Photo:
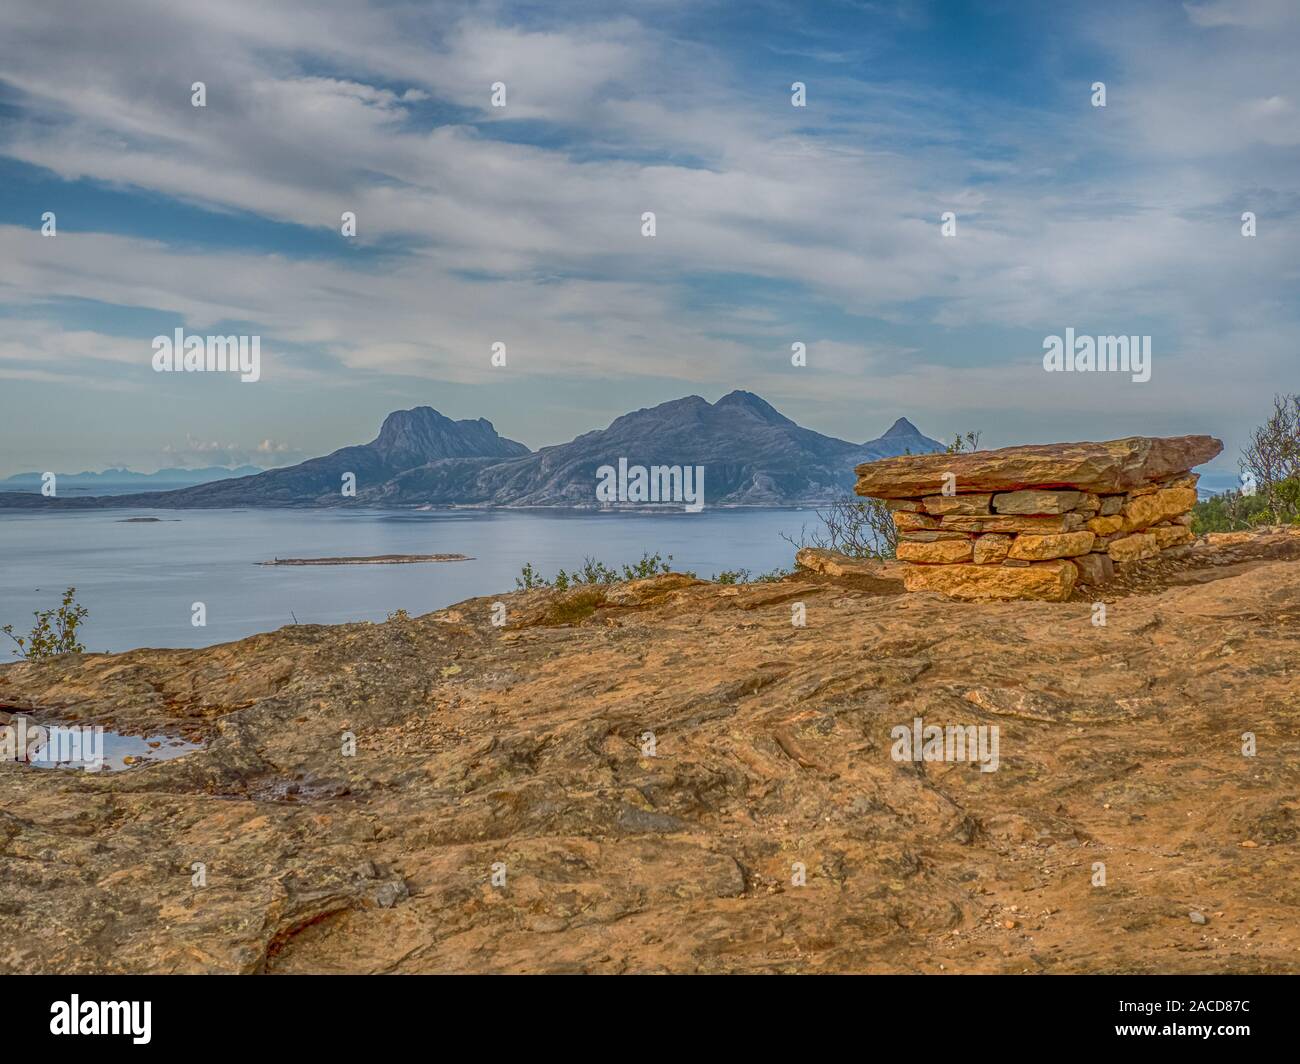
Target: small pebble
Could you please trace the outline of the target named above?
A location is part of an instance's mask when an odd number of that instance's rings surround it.
[[[1203,925],[1207,923],[1207,918],[1201,913],[1197,911],[1193,911],[1189,913],[1189,917],[1192,923],[1200,925]]]

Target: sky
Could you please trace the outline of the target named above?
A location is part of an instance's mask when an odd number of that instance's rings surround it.
[[[372,438],[389,410],[427,404],[453,418],[488,418],[502,434],[535,447],[567,441],[624,413],[685,395],[753,390],[802,425],[855,442],[875,438],[903,415],[935,438],[978,429],[983,446],[1205,432],[1224,438],[1226,471],[1278,392],[1300,391],[1300,5],[1291,0],[1096,3],[822,2],[393,3],[374,0],[7,0],[0,8],[0,472],[238,464],[281,465]],[[154,372],[153,337],[185,333],[260,336],[262,376]],[[1044,338],[1075,334],[1151,336],[1151,375],[1045,372]],[[806,344],[807,365],[792,365],[791,344]],[[356,214],[356,235],[343,235],[343,212]],[[1256,236],[1242,235],[1245,211],[1256,215]]]

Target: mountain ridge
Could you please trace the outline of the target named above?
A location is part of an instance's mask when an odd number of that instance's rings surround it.
[[[67,506],[143,506],[167,508],[254,506],[323,506],[353,503],[381,507],[595,507],[596,470],[624,458],[632,464],[704,467],[707,505],[760,506],[823,502],[852,491],[855,465],[878,458],[943,450],[941,443],[922,435],[907,418],[898,418],[885,436],[858,444],[828,436],[797,424],[755,393],[735,389],[712,403],[694,394],[619,415],[606,427],[536,451],[499,435],[487,419],[452,420],[427,405],[389,413],[371,443],[349,446],[295,465],[172,491],[136,493],[125,497],[87,497],[53,500],[31,495],[0,494],[0,507]],[[341,494],[347,473],[355,477],[356,497]]]

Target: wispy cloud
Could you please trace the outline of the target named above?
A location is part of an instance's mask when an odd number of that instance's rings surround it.
[[[860,438],[860,411],[931,414],[935,433],[985,413],[1012,442],[1047,422],[1095,437],[1127,417],[1109,382],[1060,382],[1035,373],[1041,336],[1067,326],[1156,335],[1154,381],[1132,404],[1161,423],[1200,418],[1204,428],[1240,436],[1295,355],[1300,81],[1293,60],[1300,32],[1290,4],[1219,2],[1155,9],[1102,5],[1023,32],[1073,41],[1087,62],[1045,46],[1030,87],[981,83],[972,71],[891,56],[889,42],[925,38],[941,49],[952,28],[920,4],[854,10],[837,45],[761,8],[744,37],[676,5],[548,16],[503,5],[171,3],[73,4],[77,15],[25,0],[0,11],[0,82],[11,99],[0,154],[50,173],[47,198],[62,220],[58,238],[40,237],[36,217],[0,226],[1,375],[146,392],[149,329],[93,320],[96,305],[205,330],[233,322],[264,335],[267,387],[355,387],[385,394],[401,379],[479,388],[480,404],[448,413],[510,419],[537,443],[551,433],[544,412],[500,392],[487,356],[492,341],[508,343],[510,377],[599,386],[589,428],[640,402],[637,382],[656,378],[708,388],[755,387],[829,431]],[[358,235],[327,254],[284,245],[242,249],[173,229],[155,204],[194,204],[216,234],[224,217],[337,235],[342,211],[357,212]],[[78,196],[90,185],[122,189],[131,209],[96,232],[77,225]],[[289,412],[261,432],[321,442],[321,426]],[[821,346],[805,373],[790,372],[782,354],[796,338]],[[1053,419],[1005,401],[1005,391],[1054,408]],[[1239,236],[1241,211],[1261,212],[1258,238]],[[1108,107],[1087,106],[1092,80],[1108,81]],[[809,107],[790,107],[791,81],[808,83]],[[939,214],[957,212],[958,237],[940,237]],[[191,82],[206,82],[208,107],[190,106]],[[640,236],[641,212],[656,212],[657,236]],[[507,107],[490,106],[494,81],[507,84]],[[992,23],[960,30],[993,35],[1006,28]]]

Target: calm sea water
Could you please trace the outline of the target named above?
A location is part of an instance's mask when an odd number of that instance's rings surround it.
[[[793,565],[793,549],[780,535],[818,525],[812,509],[705,510],[700,513],[450,512],[361,512],[276,510],[170,511],[141,509],[78,513],[0,515],[0,624],[11,623],[20,634],[30,630],[33,611],[55,605],[65,587],[76,586],[78,601],[89,609],[82,640],[90,651],[119,651],[137,647],[195,647],[233,640],[288,624],[381,620],[399,608],[415,616],[471,597],[511,591],[525,561],[547,576],[580,565],[587,554],[615,566],[654,552],[673,556],[673,567],[710,576],[722,570],[748,568],[757,573]],[[474,560],[414,565],[258,566],[272,558],[464,553]],[[192,627],[191,606],[206,603],[207,627]],[[16,658],[6,638],[0,662]],[[129,523],[125,518],[158,517],[159,522]]]

